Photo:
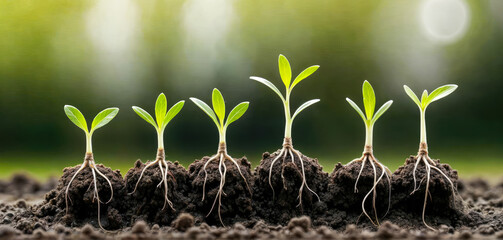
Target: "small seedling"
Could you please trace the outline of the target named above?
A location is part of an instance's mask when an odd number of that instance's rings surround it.
[[[142,171],[133,191],[128,194],[133,194],[136,190],[141,179],[145,171],[150,167],[158,163],[161,173],[162,179],[156,187],[160,187],[164,182],[164,188],[165,192],[164,196],[165,200],[162,210],[164,210],[167,204],[174,210],[173,204],[168,197],[168,174],[174,179],[174,177],[169,170],[167,161],[165,160],[164,137],[164,131],[169,122],[180,112],[184,105],[184,101],[180,101],[174,105],[167,112],[167,103],[166,96],[162,92],[158,97],[156,101],[155,108],[155,112],[156,120],[146,111],[139,107],[135,106],[132,107],[135,112],[143,119],[149,123],[155,128],[157,132],[158,146],[156,160],[146,165]]]
[[[243,102],[237,105],[229,114],[226,121],[225,118],[225,104],[224,99],[220,91],[215,88],[212,93],[212,100],[213,110],[204,102],[196,98],[189,98],[213,120],[216,125],[219,132],[219,145],[217,153],[207,160],[203,168],[205,175],[203,186],[203,191],[202,202],[205,198],[205,188],[208,174],[206,168],[211,161],[218,160],[219,162],[220,185],[211,208],[206,217],[210,215],[218,200],[218,214],[221,224],[224,226],[221,215],[221,200],[223,192],[223,188],[225,184],[225,178],[227,170],[225,163],[226,160],[231,161],[236,167],[244,181],[251,196],[251,190],[238,164],[231,156],[227,154],[226,139],[226,132],[229,125],[240,118],[247,110],[249,106],[249,102]]]
[[[425,112],[430,103],[431,103],[447,96],[456,90],[458,86],[453,84],[449,84],[437,88],[430,95],[427,90],[424,90],[420,101],[413,91],[408,86],[404,85],[404,89],[407,94],[417,105],[420,111],[420,142],[418,154],[416,157],[416,161],[413,172],[414,184],[414,188],[411,194],[417,191],[424,179],[417,185],[416,172],[418,165],[421,161],[425,165],[426,173],[426,185],[423,209],[422,214],[422,220],[426,227],[432,230],[435,230],[425,222],[425,213],[427,201],[429,193],[430,174],[432,169],[441,174],[449,183],[451,187],[453,195],[455,194],[455,188],[453,183],[448,176],[439,169],[434,161],[429,157],[426,134],[426,129]]]
[[[391,172],[388,167],[381,163],[374,157],[373,150],[373,131],[374,125],[378,118],[382,116],[383,113],[387,111],[394,101],[390,100],[388,101],[374,114],[376,102],[374,90],[368,81],[364,81],[362,89],[363,95],[363,102],[365,110],[365,115],[363,112],[353,101],[346,97],[347,102],[353,107],[363,120],[366,128],[366,137],[364,149],[361,157],[353,160],[349,164],[356,162],[361,162],[361,167],[354,186],[355,193],[359,192],[357,188],[358,181],[365,166],[368,162],[372,166],[374,173],[374,177],[373,186],[365,196],[362,202],[362,211],[372,223],[378,227],[379,223],[376,206],[376,192],[378,183],[383,179],[384,175],[388,181],[389,191],[388,208],[384,216],[388,213],[390,205],[391,195],[391,182],[390,180]],[[365,202],[372,192],[372,205],[375,218],[374,221],[367,212],[365,208]],[[381,175],[377,178],[376,166],[381,169]]]
[[[112,200],[113,196],[113,188],[111,183],[109,179],[102,173],[98,169],[94,160],[92,149],[92,136],[95,130],[102,127],[110,122],[117,114],[119,110],[118,108],[108,108],[104,110],[97,114],[92,123],[91,129],[89,130],[85,119],[81,112],[76,108],[69,105],[65,105],[64,110],[67,116],[73,123],[84,131],[86,135],[86,152],[83,164],[81,166],[75,173],[68,184],[66,188],[65,194],[66,212],[68,215],[68,204],[69,196],[68,198],[69,189],[71,185],[77,174],[87,167],[91,169],[93,177],[94,190],[93,197],[97,200],[98,210],[98,222],[99,226],[103,229],[100,219],[100,203],[104,203],[100,199],[97,187],[96,172],[107,181],[109,185],[111,191],[111,195],[109,200],[104,204],[108,204]]]
[[[294,87],[316,71],[319,67],[318,65],[314,65],[307,68],[303,71],[292,81],[292,71],[289,62],[285,56],[280,54],[278,59],[279,71],[282,80],[286,88],[285,96],[280,92],[276,86],[269,81],[263,78],[254,76],[250,77],[250,79],[257,81],[265,85],[274,91],[280,98],[283,104],[286,122],[283,146],[280,152],[272,162],[269,171],[269,184],[272,190],[274,200],[275,196],[275,191],[272,185],[272,169],[277,160],[282,159],[283,163],[285,163],[286,158],[289,154],[293,163],[294,161],[294,153],[299,159],[302,172],[302,183],[299,190],[298,200],[299,200],[297,207],[302,207],[302,195],[304,187],[307,189],[320,200],[319,196],[308,186],[306,179],[303,160],[300,153],[296,150],[293,147],[291,134],[293,121],[300,112],[310,106],[320,101],[319,99],[310,100],[302,104],[291,116],[290,105],[290,96]],[[281,176],[283,180],[284,187],[286,188],[283,172],[284,169],[282,168]]]

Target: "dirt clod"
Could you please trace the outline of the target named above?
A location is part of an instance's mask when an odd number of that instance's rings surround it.
[[[192,215],[185,213],[181,213],[173,223],[172,225],[176,230],[181,231],[185,231],[190,228],[194,226],[194,218]]]

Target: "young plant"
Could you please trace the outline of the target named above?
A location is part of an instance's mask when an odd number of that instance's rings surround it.
[[[275,197],[275,191],[272,185],[272,169],[277,160],[282,159],[283,163],[285,163],[286,157],[289,155],[294,163],[294,153],[299,159],[302,172],[302,183],[299,189],[299,193],[298,197],[299,201],[297,207],[302,207],[302,195],[304,187],[317,197],[319,202],[320,200],[319,196],[308,186],[306,179],[303,160],[300,153],[295,149],[293,147],[291,134],[293,121],[300,112],[310,106],[320,101],[319,99],[310,100],[301,105],[292,116],[290,109],[290,98],[293,88],[298,84],[316,71],[319,67],[318,65],[314,65],[307,68],[303,71],[292,81],[292,71],[289,62],[285,56],[280,54],[278,59],[279,71],[282,80],[286,88],[285,96],[280,92],[276,86],[269,81],[260,77],[252,76],[249,78],[263,84],[268,87],[276,93],[283,103],[286,123],[285,126],[285,130],[283,146],[280,152],[272,162],[270,167],[268,180],[273,194],[273,200]],[[284,180],[283,173],[283,168],[282,168],[281,176]]]
[[[404,89],[407,94],[417,105],[420,111],[420,142],[418,154],[416,157],[416,161],[413,172],[414,184],[414,188],[411,194],[412,194],[418,190],[421,184],[417,185],[416,173],[418,165],[421,161],[425,165],[426,173],[426,185],[423,209],[422,214],[422,220],[426,227],[432,230],[435,230],[425,222],[425,212],[429,190],[430,175],[432,169],[441,174],[449,183],[451,187],[453,195],[455,194],[455,188],[453,183],[447,175],[435,165],[438,165],[429,157],[426,134],[426,129],[425,112],[430,103],[431,103],[447,96],[456,90],[458,86],[453,84],[449,84],[437,88],[429,95],[427,90],[424,90],[420,101],[415,94],[408,86],[404,85]]]
[[[365,110],[365,115],[363,112],[353,101],[346,97],[347,102],[351,105],[362,118],[366,128],[366,137],[364,149],[361,157],[353,160],[349,164],[356,162],[360,162],[361,166],[354,188],[355,193],[359,192],[357,188],[358,181],[365,166],[368,162],[372,166],[374,174],[373,186],[365,196],[362,202],[362,211],[372,223],[378,227],[379,223],[376,206],[376,192],[378,183],[379,183],[385,175],[388,182],[389,190],[388,189],[389,194],[388,209],[384,215],[388,213],[390,205],[391,195],[391,182],[390,180],[391,172],[388,167],[379,162],[373,155],[373,131],[374,125],[378,118],[392,105],[393,101],[391,100],[387,101],[381,108],[374,113],[376,102],[374,90],[368,81],[364,81],[362,89],[363,95],[363,102]],[[367,212],[365,208],[365,202],[372,192],[372,205],[375,218],[374,221]],[[381,175],[377,178],[376,166],[381,169]]]
[[[107,181],[109,185],[111,191],[111,195],[109,200],[104,204],[108,204],[112,200],[113,196],[113,188],[111,183],[109,179],[102,173],[98,169],[94,160],[92,149],[92,136],[95,130],[102,127],[110,122],[117,114],[119,110],[118,108],[108,108],[104,110],[97,114],[92,123],[90,130],[88,128],[87,123],[84,117],[80,111],[76,108],[69,105],[65,105],[64,110],[67,116],[76,126],[80,128],[85,132],[86,136],[86,152],[83,164],[81,166],[75,173],[68,184],[66,188],[65,194],[66,212],[68,214],[68,198],[69,189],[71,185],[77,174],[87,167],[91,169],[93,177],[94,191],[93,195],[96,200],[97,198],[98,212],[98,222],[99,226],[103,229],[100,219],[100,203],[104,203],[100,199],[97,187],[96,172]]]
[[[136,190],[141,179],[145,171],[150,167],[158,163],[162,178],[157,187],[160,187],[164,182],[164,189],[165,193],[164,196],[165,200],[162,210],[164,210],[167,204],[174,210],[172,202],[168,199],[168,182],[167,178],[169,174],[173,179],[174,177],[170,172],[167,161],[165,159],[165,153],[163,137],[164,135],[164,131],[169,122],[180,112],[184,105],[184,101],[180,101],[174,105],[167,112],[167,103],[166,96],[162,92],[158,97],[156,101],[155,108],[155,112],[156,120],[146,111],[139,107],[135,106],[132,107],[135,112],[143,119],[152,125],[156,129],[158,142],[158,147],[157,151],[156,160],[146,165],[142,171],[133,191],[128,194],[133,194]]]
[[[208,175],[206,168],[211,161],[218,160],[219,165],[220,183],[218,190],[211,208],[206,217],[210,215],[218,200],[218,214],[221,224],[224,225],[221,216],[221,200],[225,183],[225,179],[227,168],[224,162],[227,160],[233,163],[236,167],[244,181],[251,196],[251,190],[238,164],[232,157],[227,154],[226,139],[226,132],[229,125],[240,118],[247,110],[249,106],[249,102],[243,102],[237,105],[229,114],[225,121],[225,104],[224,99],[219,90],[215,88],[212,93],[212,100],[213,110],[204,102],[196,98],[190,98],[193,102],[211,118],[216,125],[219,132],[219,145],[217,153],[207,160],[203,168],[205,175],[203,186],[203,191],[202,202],[205,198],[205,187]]]

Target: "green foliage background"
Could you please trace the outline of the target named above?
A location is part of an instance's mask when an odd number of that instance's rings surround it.
[[[365,131],[360,119],[344,99],[349,97],[361,105],[361,83],[368,79],[376,90],[377,106],[392,98],[395,102],[375,126],[374,152],[381,161],[395,170],[409,155],[416,153],[419,141],[419,111],[402,89],[404,83],[419,93],[423,89],[431,90],[445,83],[456,83],[460,87],[452,95],[431,106],[427,114],[428,137],[431,156],[460,169],[461,176],[501,176],[503,146],[501,101],[503,54],[501,46],[503,39],[503,5],[495,1],[466,1],[470,16],[467,29],[461,38],[450,43],[439,43],[427,38],[418,19],[422,1],[338,1],[194,0],[179,1],[99,0],[62,1],[7,0],[0,3],[0,177],[6,177],[16,171],[25,170],[39,177],[60,174],[63,167],[75,165],[82,161],[85,149],[85,136],[64,116],[63,107],[67,103],[76,106],[88,117],[107,107],[117,106],[122,110],[111,123],[94,135],[95,160],[124,172],[139,158],[144,160],[155,158],[156,132],[130,109],[135,104],[152,113],[155,99],[160,92],[165,92],[170,106],[180,100],[196,97],[210,103],[212,89],[216,87],[222,91],[229,108],[243,101],[251,101],[248,112],[229,128],[227,140],[230,154],[236,157],[246,155],[256,166],[263,151],[274,151],[281,146],[284,128],[284,117],[281,103],[272,91],[248,78],[253,75],[263,77],[281,87],[276,57],[281,53],[289,58],[295,76],[306,67],[316,64],[321,66],[318,71],[295,88],[292,98],[293,109],[308,99],[320,98],[321,102],[304,111],[296,120],[293,129],[293,145],[306,155],[319,158],[329,172],[337,162],[345,163],[361,155]],[[219,136],[210,119],[190,102],[186,102],[184,109],[167,127],[165,142],[168,159],[181,161],[187,167],[194,159],[216,153]]]

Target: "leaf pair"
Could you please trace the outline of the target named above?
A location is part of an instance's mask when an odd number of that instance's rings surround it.
[[[225,116],[225,102],[223,97],[221,93],[218,89],[214,88],[212,94],[212,100],[213,110],[204,102],[196,98],[190,98],[193,102],[209,116],[214,122],[217,126],[220,131],[224,130],[228,125],[237,120],[246,112],[249,106],[249,102],[243,102],[239,104],[233,109],[231,111],[228,116],[224,124]]]
[[[404,89],[407,94],[417,105],[422,111],[424,111],[430,103],[431,103],[447,96],[456,90],[458,86],[454,84],[447,84],[449,85],[444,85],[436,89],[430,94],[429,95],[427,90],[424,90],[420,101],[413,91],[408,87],[409,86],[404,85]]]
[[[180,112],[184,105],[184,100],[178,102],[169,109],[169,112],[167,109],[167,100],[165,95],[162,92],[158,97],[156,101],[155,108],[155,114],[156,120],[146,111],[140,107],[134,106],[132,107],[135,112],[143,119],[155,127],[157,131],[163,131],[169,122]]]
[[[76,107],[69,105],[65,105],[64,108],[65,113],[70,120],[77,126],[83,130],[84,130],[86,134],[91,134],[97,129],[102,127],[107,124],[118,114],[119,110],[118,108],[108,108],[104,110],[97,114],[92,123],[90,131],[88,128],[86,120],[83,115]]]
[[[283,82],[286,88],[286,96],[288,96],[292,90],[298,83],[317,71],[320,65],[314,65],[307,68],[303,71],[296,77],[292,84],[292,73],[290,63],[284,55],[280,54],[278,59],[278,63],[280,75]],[[269,81],[261,77],[251,76],[250,79],[254,80],[261,83],[265,85],[275,92],[281,99],[285,106],[285,109],[287,106],[287,101],[286,97],[282,94],[276,86]],[[320,101],[319,99],[314,99],[306,102],[299,107],[292,116],[292,120],[303,110],[311,105]]]
[[[384,112],[386,112],[393,102],[392,100],[387,101],[378,111],[374,113],[376,103],[375,94],[373,89],[370,83],[366,79],[363,84],[362,90],[363,100],[365,111],[365,115],[363,112],[350,98],[346,98],[347,102],[356,110],[363,120],[367,126],[371,126],[376,122],[379,117],[381,117]]]

